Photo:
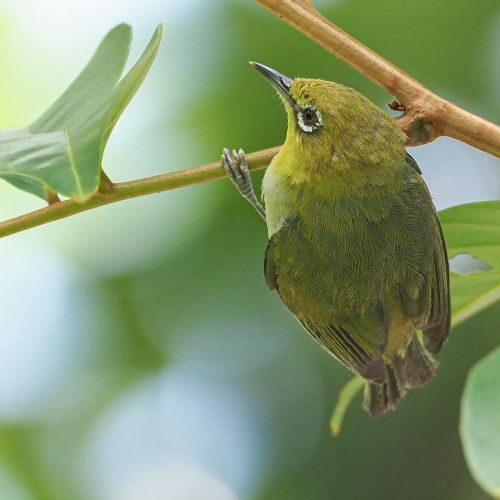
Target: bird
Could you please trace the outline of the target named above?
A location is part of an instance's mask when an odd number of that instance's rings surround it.
[[[283,303],[308,333],[329,353],[347,368],[364,379],[364,409],[374,416],[393,410],[409,390],[425,385],[436,373],[437,363],[433,355],[440,350],[450,331],[449,265],[444,237],[433,201],[416,162],[406,151],[406,136],[392,118],[358,91],[340,84],[319,79],[290,78],[263,64],[250,62],[272,84],[284,105],[287,117],[287,134],[284,142],[266,170],[262,184],[262,204],[255,195],[244,151],[223,149],[222,164],[231,181],[267,223],[269,239],[265,253],[264,272],[268,287],[278,293]]]

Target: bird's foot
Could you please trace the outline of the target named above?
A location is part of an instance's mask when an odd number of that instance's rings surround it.
[[[228,148],[224,148],[222,156],[222,164],[225,171],[231,181],[239,191],[241,195],[243,195],[265,220],[265,210],[257,198],[254,191],[251,179],[249,167],[243,150],[241,149],[237,152],[233,148],[232,153]]]
[[[253,194],[253,188],[250,175],[250,171],[246,159],[244,151],[241,149],[237,152],[233,148],[232,153],[229,148],[224,148],[222,156],[222,163],[228,177],[242,195],[247,198]]]

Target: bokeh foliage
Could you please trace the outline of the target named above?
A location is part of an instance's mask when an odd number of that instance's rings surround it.
[[[158,382],[180,369],[203,392],[207,387],[217,387],[216,399],[225,389],[236,395],[231,412],[242,413],[253,422],[257,463],[246,464],[249,471],[246,481],[238,481],[231,474],[230,462],[249,452],[224,448],[225,439],[233,439],[234,429],[224,429],[230,436],[206,428],[210,408],[201,408],[193,418],[194,436],[207,443],[212,452],[193,452],[198,460],[206,462],[217,476],[228,482],[241,498],[331,500],[333,498],[475,499],[486,497],[468,474],[457,433],[460,399],[469,367],[497,345],[498,304],[457,327],[440,357],[441,366],[437,378],[423,390],[412,392],[396,413],[372,421],[361,410],[357,401],[350,411],[341,435],[334,440],[329,437],[328,420],[336,394],[349,375],[305,336],[274,296],[267,290],[260,272],[266,239],[265,228],[233,190],[228,181],[183,190],[178,196],[188,201],[203,199],[204,223],[172,251],[170,240],[148,261],[116,273],[86,271],[85,293],[97,297],[94,323],[86,316],[82,321],[84,333],[75,340],[79,354],[40,415],[25,421],[6,421],[0,425],[0,458],[5,469],[22,483],[30,495],[28,498],[57,499],[90,498],[88,479],[81,469],[82,450],[86,450],[97,426],[125,399],[145,385]],[[390,99],[353,70],[334,59],[292,29],[249,2],[220,2],[215,25],[198,28],[207,36],[215,32],[214,47],[220,48],[212,55],[213,72],[188,76],[200,83],[183,108],[171,96],[158,95],[166,101],[164,124],[166,132],[173,122],[191,145],[188,161],[203,162],[218,157],[222,146],[244,147],[249,152],[282,142],[285,120],[278,100],[246,63],[247,60],[258,60],[291,75],[326,77],[357,88],[383,106]],[[488,50],[484,46],[491,21],[499,6],[494,0],[482,0],[475,3],[427,0],[405,4],[403,14],[398,1],[351,0],[323,6],[324,13],[349,32],[444,95],[493,120],[500,110],[488,79]],[[131,221],[120,227],[133,238],[138,230]],[[207,44],[198,47],[200,66],[205,53],[217,50]],[[194,219],[199,217],[200,203],[187,216]],[[65,225],[68,238],[75,226]],[[164,73],[165,81],[178,76]],[[176,224],[172,215],[164,224]],[[168,41],[162,53],[169,54]],[[177,408],[166,408],[166,416]],[[94,242],[98,253],[99,234]]]
[[[499,431],[500,425],[500,347],[474,366],[469,375],[462,402],[461,426],[460,427],[462,440],[469,465],[472,472],[484,489],[496,498],[500,498],[500,435]]]
[[[116,122],[142,82],[156,55],[161,39],[162,27],[158,28],[145,51],[131,71],[120,80],[128,57],[132,35],[130,26],[122,24],[108,33],[85,68],[70,86],[45,113],[26,129],[4,131],[0,133],[0,176],[17,187],[47,200],[50,196],[48,189],[83,202],[99,185],[102,158],[107,141]]]

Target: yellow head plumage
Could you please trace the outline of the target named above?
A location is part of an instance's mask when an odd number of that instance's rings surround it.
[[[405,135],[390,117],[363,95],[353,89],[336,83],[318,79],[289,78],[266,66],[256,63],[250,63],[257,69],[272,83],[284,103],[288,118],[288,128],[287,135],[283,148],[291,156],[301,159],[312,174],[349,170],[352,176],[363,171],[386,167],[405,157]]]

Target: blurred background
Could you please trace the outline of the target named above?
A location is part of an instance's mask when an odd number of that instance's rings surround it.
[[[495,305],[456,329],[441,356],[438,376],[424,389],[412,392],[395,413],[373,420],[361,410],[359,397],[350,408],[340,437],[330,437],[328,421],[336,396],[349,374],[306,335],[265,284],[262,273],[266,233],[264,225],[226,180],[115,204],[3,239],[0,243],[0,498],[10,500],[48,499],[147,500],[263,500],[400,499],[473,500],[487,498],[470,478],[462,455],[457,428],[461,393],[468,368],[498,343],[500,305]],[[286,120],[273,90],[246,62],[252,58],[292,76],[322,77],[357,88],[383,107],[391,97],[251,1],[153,0],[0,0],[0,128],[24,127],[45,110],[77,74],[107,31],[123,20],[133,25],[135,35],[131,61],[140,54],[158,22],[165,23],[165,37],[155,66],[113,133],[104,160],[106,172],[116,181],[156,174],[218,159],[223,146],[256,150],[282,143]],[[396,0],[324,0],[316,3],[326,16],[442,95],[496,122],[500,114],[500,5],[497,0],[404,2]],[[439,209],[466,201],[500,198],[500,161],[458,142],[444,139],[410,151],[421,166]],[[42,206],[40,201],[2,182],[0,216],[4,219]]]

